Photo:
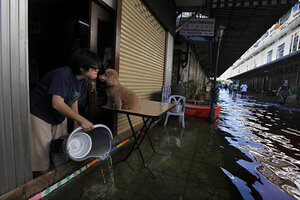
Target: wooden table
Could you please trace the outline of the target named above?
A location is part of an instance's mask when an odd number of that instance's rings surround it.
[[[106,105],[107,106],[102,106],[103,109],[109,110],[114,112],[126,114],[128,121],[130,125],[132,134],[134,138],[135,143],[132,147],[130,151],[124,160],[126,160],[130,155],[135,147],[137,148],[142,161],[145,168],[149,168],[148,167],[150,163],[153,158],[157,153],[153,146],[151,139],[149,135],[149,130],[151,126],[151,125],[156,119],[161,117],[162,116],[168,111],[175,107],[175,104],[165,103],[160,102],[156,101],[144,100],[140,100],[139,102],[139,106],[135,109],[131,110],[123,109],[117,109],[111,108]],[[145,162],[144,158],[141,151],[140,146],[146,135],[148,136],[149,142],[153,151],[153,153],[151,157],[148,162]],[[141,129],[139,134],[136,133],[134,129],[131,121],[130,116],[137,116],[141,117],[143,121],[143,125]],[[149,122],[150,119],[150,124]]]

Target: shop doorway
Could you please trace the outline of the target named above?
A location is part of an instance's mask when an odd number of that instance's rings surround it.
[[[34,88],[45,74],[50,71],[60,67],[67,66],[73,52],[80,48],[86,48],[90,49],[98,54],[104,62],[104,68],[112,67],[110,63],[114,63],[114,42],[115,38],[114,29],[114,19],[115,11],[111,8],[101,1],[63,0],[65,1],[57,0],[28,0],[29,60],[29,75],[30,91]],[[100,106],[106,104],[105,86],[96,80],[89,87],[89,91],[85,99],[81,99],[80,103],[79,112],[84,116],[94,123],[101,123],[107,125],[112,129],[113,125],[112,114],[104,114]]]
[[[104,70],[110,68],[114,68],[113,64],[115,59],[114,53],[115,39],[115,15],[114,10],[107,7],[105,5],[95,1],[91,1],[90,25],[90,49],[98,54],[102,60],[103,64],[102,68],[98,73],[104,73]],[[115,130],[113,128],[114,116],[113,114],[102,110],[101,106],[106,104],[107,98],[105,91],[106,87],[104,83],[101,83],[99,79],[90,82],[89,91],[88,113],[91,121],[95,123],[101,123],[105,124],[109,126],[111,130]]]
[[[66,66],[73,52],[79,48],[88,48],[89,43],[89,1],[73,0],[66,0],[62,1],[58,0],[45,0],[41,1],[37,0],[29,0],[28,3],[28,26],[29,34],[28,32],[29,40],[29,69],[30,89],[32,89],[46,73],[56,68]]]

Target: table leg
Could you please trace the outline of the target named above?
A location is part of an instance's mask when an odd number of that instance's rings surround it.
[[[162,156],[166,156],[165,155],[160,153],[156,151],[153,145],[150,135],[149,136],[148,132],[151,127],[151,124],[154,123],[152,122],[156,120],[152,119],[149,126],[146,127],[144,136],[143,137],[139,144],[141,144],[142,141],[146,135],[147,135],[150,145],[154,153]],[[154,155],[153,154],[150,160],[152,159]],[[150,162],[151,161],[147,162],[150,163]],[[143,119],[144,121],[144,118]]]
[[[145,132],[144,130],[145,133],[139,143],[141,145],[142,142],[147,134],[149,129],[150,129],[151,125],[154,120],[152,118],[150,123],[148,126],[147,124],[149,120],[149,118],[147,118],[146,122],[144,118],[145,117],[142,117],[144,125],[143,127],[145,128]],[[142,131],[139,133],[144,133]]]
[[[131,128],[131,131],[135,139],[135,141],[138,141],[144,130],[149,120],[149,118],[145,121],[143,117],[143,120],[144,123],[140,131],[140,134],[138,134],[137,138],[136,135],[132,125],[131,121],[129,117],[129,115],[127,115],[128,120]],[[131,148],[129,152],[126,156],[123,161],[126,161],[128,159],[135,147],[135,143]],[[141,145],[141,142],[138,144]]]
[[[150,119],[148,118],[146,122],[143,116],[143,121],[145,125],[146,123],[145,133],[139,143],[140,144],[141,144],[145,137],[147,135],[150,145],[153,151],[153,153],[150,158],[148,162],[147,163],[143,163],[146,168],[148,168],[149,165],[151,161],[152,161],[156,154],[158,154],[154,148],[154,147],[148,132],[151,127],[151,123],[152,124],[154,120],[155,119],[151,118],[151,121],[149,125],[147,125],[147,121]]]
[[[134,138],[134,144],[129,152],[125,158],[124,161],[127,160],[130,155],[135,147],[136,145],[136,148],[138,151],[142,161],[145,168],[148,168],[149,165],[151,161],[152,161],[156,154],[158,154],[154,148],[154,147],[148,132],[154,119],[151,118],[151,121],[149,125],[147,125],[150,118],[144,119],[146,118],[142,117],[143,121],[143,125],[139,135],[137,136],[136,136],[131,120],[129,115],[128,114],[126,115],[131,128],[132,134]],[[141,151],[140,146],[146,135],[149,135],[146,137],[148,137],[150,145],[153,151],[153,153],[150,158],[148,162],[146,163],[143,156]],[[143,135],[140,141],[139,140],[142,134]],[[144,132],[145,132],[144,135],[143,132]]]
[[[153,151],[158,154],[159,154],[155,149],[152,142],[150,135],[149,136],[148,132],[151,127],[150,127],[152,123],[154,120],[155,119],[152,119],[150,124],[149,127],[147,127],[145,131],[145,136],[146,134],[149,140],[149,142]]]
[[[138,136],[136,136],[131,120],[128,114],[126,114],[127,118],[131,128],[132,134],[134,138],[135,143],[126,157],[125,160],[127,159],[133,150],[135,146],[135,144],[137,148],[140,156],[145,167],[147,167],[144,160],[142,153],[140,149],[140,145],[138,141],[138,139],[142,133],[143,129],[145,128],[146,124],[148,121],[149,120],[144,121],[144,123],[140,133]]]

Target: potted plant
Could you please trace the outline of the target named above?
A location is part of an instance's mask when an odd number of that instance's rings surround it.
[[[187,99],[195,99],[197,88],[197,86],[195,82],[193,81],[195,80],[190,80],[183,82],[183,84],[185,88],[185,95]]]
[[[203,101],[204,99],[204,95],[205,97],[206,91],[203,89],[199,89],[201,90],[198,90],[196,98],[196,100]]]

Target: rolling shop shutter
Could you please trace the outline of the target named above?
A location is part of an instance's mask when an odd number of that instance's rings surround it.
[[[120,59],[119,70],[120,82],[122,85],[131,89],[135,92],[140,99],[149,99],[154,94],[159,94],[163,85],[165,56],[166,32],[160,24],[140,0],[123,0],[122,5],[121,37],[120,40]],[[125,115],[119,114],[118,119],[118,134],[122,133],[130,128],[128,121]],[[133,126],[141,123],[141,120],[132,117]]]

